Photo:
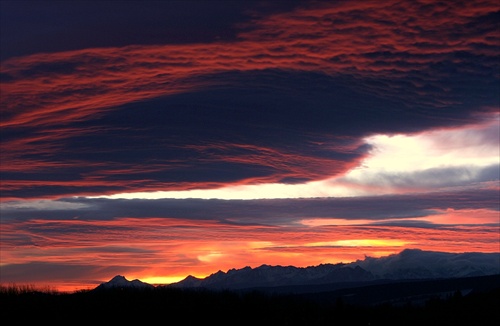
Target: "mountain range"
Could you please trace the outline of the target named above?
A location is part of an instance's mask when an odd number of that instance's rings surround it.
[[[177,288],[200,288],[212,290],[277,289],[290,289],[294,287],[296,292],[301,287],[306,287],[310,293],[313,288],[322,289],[339,289],[354,286],[413,280],[432,280],[475,277],[500,274],[500,253],[452,253],[429,251],[423,251],[419,249],[405,249],[399,253],[379,258],[365,257],[365,259],[349,263],[327,264],[306,267],[262,265],[256,268],[246,267],[239,269],[231,269],[226,272],[219,271],[204,278],[197,278],[191,275],[176,283],[161,286]],[[129,281],[124,277],[119,275],[97,287],[101,289],[119,287],[147,288],[154,286],[137,280]]]
[[[221,290],[236,290],[248,288],[256,288],[305,285],[337,284],[367,282],[379,282],[383,280],[408,280],[456,278],[500,274],[500,253],[452,253],[428,251],[424,251],[417,249],[406,249],[399,253],[379,258],[368,257],[351,263],[323,264],[308,267],[276,266],[262,265],[256,268],[231,269],[226,272],[219,271],[203,279],[190,276],[179,282],[171,284],[168,286],[186,288],[203,288]]]

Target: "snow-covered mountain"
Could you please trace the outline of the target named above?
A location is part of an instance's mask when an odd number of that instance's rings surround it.
[[[114,277],[110,280],[111,281],[101,283],[100,285],[95,288],[96,290],[113,289],[117,288],[138,289],[143,289],[154,288],[154,286],[150,284],[141,281],[137,279],[135,279],[131,281],[127,280],[124,276],[118,275]]]
[[[397,254],[376,258],[367,257],[363,260],[359,260],[347,266],[357,266],[369,271],[377,278],[394,279],[415,279],[438,278],[448,278],[467,277],[489,275],[500,274],[500,253],[452,253],[428,251],[424,251],[417,249],[408,249]]]
[[[187,288],[227,289],[231,290],[287,286],[319,286],[327,284],[348,284],[387,280],[408,280],[439,279],[494,275],[500,275],[500,253],[452,253],[428,251],[424,251],[417,249],[406,249],[399,253],[379,258],[367,257],[363,260],[358,260],[352,263],[322,264],[315,266],[303,267],[262,265],[256,268],[246,267],[239,269],[231,269],[226,272],[219,271],[205,278],[197,278],[190,275],[180,282],[169,284],[168,287]],[[129,281],[124,276],[118,275],[107,282],[102,283],[95,289],[128,288],[141,289],[154,288],[154,286],[136,279]]]
[[[407,249],[399,253],[379,258],[366,257],[365,259],[346,264],[323,264],[316,266],[304,267],[263,265],[255,268],[246,267],[241,269],[231,269],[226,272],[219,271],[203,279],[190,276],[179,282],[168,285],[172,287],[191,288],[228,289],[232,290],[249,288],[303,285],[313,285],[337,283],[375,281],[387,279],[392,280],[406,280],[452,278],[500,274],[500,253],[450,253],[427,251],[416,249]]]

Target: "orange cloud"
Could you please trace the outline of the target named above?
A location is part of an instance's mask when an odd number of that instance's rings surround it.
[[[452,118],[455,124],[462,125],[476,111],[496,111],[497,107],[482,100],[491,98],[489,91],[498,80],[498,45],[500,34],[495,18],[499,11],[498,3],[480,1],[363,1],[313,2],[291,12],[256,18],[235,41],[200,44],[138,45],[110,48],[95,48],[56,53],[42,53],[10,59],[0,63],[2,78],[0,85],[2,175],[1,190],[13,195],[2,196],[1,201],[28,196],[33,189],[42,189],[45,197],[59,197],[67,191],[81,195],[109,194],[119,192],[202,189],[232,184],[250,184],[302,178],[317,179],[340,175],[360,164],[363,154],[356,152],[362,138],[378,128],[369,129],[378,117],[377,106],[363,111],[369,126],[356,134],[331,131],[314,144],[304,140],[312,148],[305,154],[292,146],[224,139],[161,144],[159,150],[182,149],[198,155],[157,159],[151,161],[89,160],[85,153],[66,156],[72,140],[98,132],[109,126],[85,125],[127,104],[185,93],[234,87],[234,72],[240,73],[239,78],[250,72],[265,71],[305,72],[347,79],[349,87],[361,95],[366,94],[396,102],[399,109],[414,111],[414,118],[430,114],[425,108],[431,108],[434,120]],[[77,209],[73,220],[42,219],[40,211],[33,210],[33,219],[2,220],[0,246],[3,266],[16,266],[18,273],[3,274],[2,279],[34,281],[73,289],[95,286],[119,273],[131,279],[173,279],[193,275],[202,277],[219,270],[264,264],[305,266],[361,259],[366,255],[379,256],[398,252],[407,247],[453,252],[475,251],[498,252],[498,228],[494,210],[465,208],[478,198],[468,192],[455,210],[438,208],[435,215],[412,219],[417,227],[372,225],[366,220],[328,224],[324,220],[282,225],[234,225],[208,220],[189,221],[178,218],[127,218],[126,214],[104,221],[88,218],[79,221]],[[249,173],[223,181],[212,179],[169,179],[168,172],[180,170],[187,173],[195,165],[205,167],[227,162],[231,166],[260,166],[265,173]],[[454,142],[444,139],[443,143],[463,149],[465,135]],[[376,202],[372,199],[362,209],[368,219]],[[401,208],[408,203],[422,198],[401,197]],[[264,88],[272,88],[274,80],[257,81]],[[465,111],[455,116],[441,110]],[[436,192],[432,197],[438,200],[447,196]],[[498,190],[498,182],[491,182],[491,189]],[[151,175],[157,172],[165,173],[158,179]],[[174,209],[163,214],[176,217]],[[239,222],[225,215],[226,222]],[[475,87],[466,94],[468,84]],[[466,101],[467,109],[459,108]]]
[[[498,229],[490,226],[452,226],[435,229],[430,228],[396,227],[365,225],[322,226],[318,227],[290,226],[229,225],[211,221],[192,221],[180,219],[152,218],[139,219],[133,218],[118,218],[110,221],[80,221],[34,220],[23,222],[3,223],[1,242],[3,264],[43,263],[100,266],[89,279],[107,280],[113,276],[106,271],[118,265],[132,278],[149,279],[173,279],[192,275],[203,277],[217,271],[248,266],[256,267],[262,264],[279,265],[291,265],[302,267],[324,263],[348,262],[361,259],[366,255],[375,257],[398,252],[405,248],[420,248],[424,250],[455,252],[473,251],[498,252]],[[79,284],[79,288],[88,288],[93,284]],[[59,279],[52,281],[62,283],[68,280]]]
[[[204,81],[200,77],[227,71],[244,71],[270,69],[313,71],[330,74],[349,74],[366,77],[378,75],[398,78],[410,72],[431,70],[431,65],[448,60],[461,61],[444,55],[451,53],[468,52],[488,57],[496,57],[494,47],[500,37],[498,29],[488,25],[481,29],[473,23],[479,18],[496,13],[498,6],[489,1],[429,4],[401,1],[359,3],[348,1],[277,14],[253,21],[251,31],[241,33],[239,42],[226,43],[150,46],[133,45],[120,48],[100,48],[48,54],[39,54],[2,61],[2,71],[11,80],[1,83],[2,101],[6,114],[0,126],[44,125],[89,118],[110,108],[131,102],[188,91],[224,81]],[[434,77],[414,83],[415,91],[423,92],[425,84],[433,84]],[[493,68],[494,61],[485,61],[480,64]],[[419,13],[414,16],[402,15],[408,12]]]
[[[294,11],[257,18],[234,42],[217,42],[205,44],[159,45],[133,45],[117,48],[96,48],[56,53],[43,53],[8,59],[0,64],[4,80],[0,85],[2,113],[0,127],[7,131],[29,128],[39,128],[35,135],[6,137],[2,145],[2,170],[25,172],[29,166],[38,169],[56,169],[62,164],[69,166],[81,166],[81,161],[58,162],[40,158],[64,151],[56,142],[93,131],[83,128],[70,128],[70,124],[97,118],[124,104],[203,89],[232,85],[231,77],[223,80],[212,77],[225,72],[243,72],[269,70],[313,72],[333,76],[348,76],[357,81],[349,84],[360,91],[387,98],[419,103],[435,107],[447,106],[458,101],[453,89],[442,83],[442,79],[450,78],[450,70],[445,65],[453,65],[455,78],[459,72],[478,75],[489,74],[497,67],[495,47],[500,37],[499,29],[486,18],[498,11],[498,6],[489,1],[431,3],[402,1],[358,2],[341,2],[308,4]],[[306,171],[300,166],[305,159],[310,160],[307,170],[316,171],[307,177],[316,178],[344,172],[357,163],[344,165],[335,160],[306,157],[296,158],[294,153],[277,152],[274,148],[255,148],[248,148],[253,154],[241,157],[218,156],[218,158],[238,163],[267,162],[268,167],[285,170],[284,175],[259,178],[253,180],[270,182],[286,177],[301,177]],[[466,53],[483,59],[471,66],[460,56]],[[34,153],[40,159],[28,158],[25,153]],[[18,181],[7,181],[9,188]],[[87,166],[92,166],[92,162],[82,162]],[[83,180],[74,180],[74,186]],[[173,162],[161,162],[165,166]]]

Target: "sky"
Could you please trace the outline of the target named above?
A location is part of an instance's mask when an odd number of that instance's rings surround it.
[[[122,1],[0,1],[0,173],[0,284],[30,284],[65,291],[93,288],[117,275],[154,284],[172,283],[191,275],[202,278],[221,270],[266,264],[302,267],[390,255],[408,248],[448,252],[500,252],[500,91],[500,3],[492,0],[460,1],[395,0],[373,1],[254,1],[250,0]]]

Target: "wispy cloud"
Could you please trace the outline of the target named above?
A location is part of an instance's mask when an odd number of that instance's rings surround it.
[[[63,38],[33,47],[44,51],[27,51],[23,44],[17,53],[31,53],[18,57],[14,48],[0,64],[1,118],[1,219],[2,281],[37,280],[73,285],[76,279],[92,286],[118,273],[133,278],[203,276],[218,270],[265,263],[304,266],[394,253],[408,247],[455,252],[469,251],[498,252],[499,162],[498,95],[500,35],[498,27],[499,5],[489,0],[441,2],[392,0],[388,1],[290,2],[243,2],[221,7],[192,2],[207,12],[188,9],[183,2],[163,2],[158,8],[175,8],[163,17],[151,16],[171,37],[152,33],[151,24],[138,29],[135,37],[114,38],[112,43],[102,42],[107,36],[63,42],[70,35],[82,35],[70,29],[57,33]],[[76,21],[100,8],[81,2],[72,11]],[[231,17],[205,33],[198,15],[209,13],[211,25],[231,12]],[[167,19],[175,13],[187,18],[181,24],[189,37],[173,36],[180,29]],[[122,20],[121,15],[109,15],[110,36],[125,27],[111,24]],[[143,42],[124,42],[139,39],[140,31],[149,31]],[[52,9],[37,7],[41,18]],[[139,13],[126,30],[142,21]],[[119,9],[123,12],[137,5],[130,3]],[[8,21],[23,15],[13,11]],[[151,2],[143,10],[151,15]],[[59,3],[57,11],[70,9]],[[23,26],[38,26],[34,20]],[[6,42],[12,44],[16,32]]]
[[[61,284],[73,279],[80,279],[80,285],[94,286],[118,272],[145,279],[161,275],[183,278],[188,274],[204,277],[220,269],[225,270],[247,266],[257,267],[264,262],[280,265],[310,266],[325,262],[350,262],[368,255],[374,257],[396,252],[408,247],[417,247],[426,250],[441,250],[451,252],[462,252],[465,240],[469,251],[497,252],[498,234],[490,225],[454,226],[431,228],[400,226],[355,225],[314,227],[298,225],[282,226],[231,225],[204,221],[191,222],[181,219],[149,218],[120,218],[110,221],[61,221],[35,220],[22,223],[2,225],[2,231],[18,235],[13,239],[2,239],[2,249],[6,254],[1,257],[10,263],[2,267],[2,282],[18,282],[37,270],[35,281],[51,281]],[[98,280],[88,281],[82,273],[92,276]],[[10,245],[15,245],[17,250],[10,250]],[[358,247],[354,252],[352,246]]]
[[[81,193],[113,192],[119,188],[127,191],[129,180],[122,171],[134,170],[133,157],[140,157],[145,141],[170,150],[178,148],[176,158],[146,154],[148,162],[156,162],[158,174],[138,176],[137,189],[173,188],[174,184],[185,183],[184,188],[220,186],[222,182],[271,182],[281,180],[314,180],[343,173],[359,161],[363,154],[353,146],[346,152],[332,153],[332,158],[317,144],[344,137],[353,144],[360,143],[358,137],[376,133],[409,131],[464,123],[481,111],[492,111],[498,99],[496,83],[498,76],[496,53],[499,36],[494,20],[498,7],[486,1],[430,4],[391,1],[367,3],[310,4],[294,11],[257,18],[234,40],[208,43],[129,46],[85,49],[58,53],[45,53],[8,59],[2,62],[2,115],[4,167],[11,171],[16,168],[22,176],[7,174],[3,191],[18,197],[32,181],[35,196],[61,194],[87,182]],[[181,131],[179,139],[169,133],[161,136],[148,125],[141,128],[109,121],[127,112],[123,107],[132,103],[135,117],[160,114],[163,126],[174,132],[184,122],[191,132]],[[212,172],[212,180],[173,179],[172,174],[160,182],[162,170],[175,170],[176,175],[187,175],[193,166]],[[37,167],[51,174],[63,167],[67,169],[68,182],[50,188],[37,186],[39,179],[50,184]],[[107,187],[97,180],[113,183],[109,175],[119,176],[127,181],[116,187]],[[223,180],[214,164],[226,171],[235,170],[242,175]],[[97,141],[107,146],[101,152],[89,150]],[[294,148],[290,142],[297,130],[303,135]],[[301,101],[294,98],[295,88],[307,85],[301,92]],[[183,105],[179,104],[181,94],[190,94],[190,100]],[[201,145],[220,152],[203,159],[207,152]],[[19,171],[22,164],[35,167],[35,172]],[[341,154],[346,154],[345,164],[337,159]],[[222,127],[227,133],[223,136],[215,131]],[[297,152],[305,150],[309,152],[301,158]],[[82,165],[88,170],[82,174],[78,172]],[[210,132],[203,122],[214,127]],[[409,17],[404,12],[419,13]],[[251,99],[244,89],[251,89]],[[369,98],[361,101],[360,93]],[[149,102],[159,98],[164,100],[155,103]],[[119,145],[111,140],[121,138]],[[211,105],[201,104],[216,99]]]

